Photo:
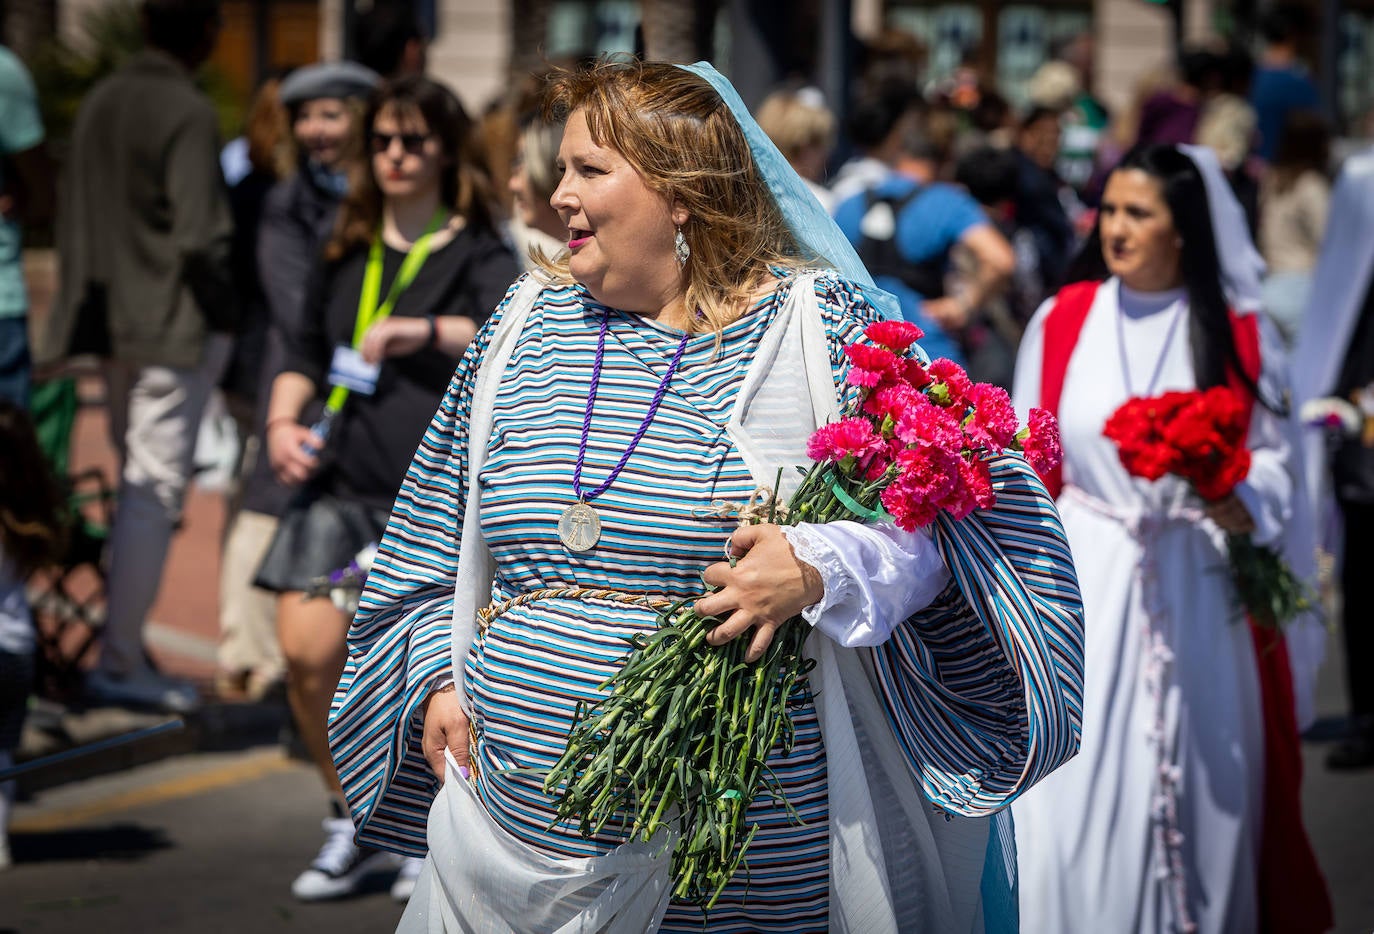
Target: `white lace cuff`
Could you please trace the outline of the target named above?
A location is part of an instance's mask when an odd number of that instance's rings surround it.
[[[837,643],[850,647],[880,645],[902,621],[930,604],[946,585],[950,577],[928,531],[907,533],[888,523],[865,525],[848,520],[821,524],[802,524],[782,529],[798,558],[817,569],[824,584],[824,597],[801,613],[806,620]]]
[[[842,563],[830,542],[814,531],[818,526],[814,524],[803,523],[796,526],[782,527],[782,532],[791,545],[797,558],[815,568],[822,578],[824,593],[821,600],[802,610],[802,618],[815,627],[827,611],[837,605],[853,599],[855,589],[853,580]]]

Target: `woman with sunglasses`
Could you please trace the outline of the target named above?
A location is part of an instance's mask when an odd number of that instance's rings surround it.
[[[303,327],[292,343],[286,370],[274,380],[266,425],[268,454],[279,479],[298,488],[258,574],[257,584],[278,593],[278,632],[288,668],[288,696],[296,725],[333,798],[324,846],[309,869],[294,881],[293,895],[306,901],[352,894],[362,879],[392,859],[378,851],[355,847],[325,735],[330,700],[344,667],[348,616],[327,598],[306,598],[305,592],[380,538],[393,500],[425,428],[445,390],[457,361],[518,270],[495,230],[491,187],[475,155],[470,122],[457,98],[443,85],[414,75],[380,87],[370,101],[364,122],[370,159],[344,199],[334,233],[308,287]],[[326,414],[312,426],[301,421],[308,403],[323,399]],[[412,876],[404,870],[392,894],[407,897]]]

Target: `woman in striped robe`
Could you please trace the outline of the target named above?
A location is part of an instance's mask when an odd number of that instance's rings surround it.
[[[653,628],[653,613],[611,596],[573,598],[571,588],[682,598],[702,592],[701,578],[723,587],[700,608],[725,619],[712,641],[749,637],[757,654],[779,625],[813,625],[813,702],[800,706],[792,754],[776,749],[769,762],[800,822],[764,795],[748,811],[759,829],[744,867],[706,919],[710,931],[974,931],[1015,929],[1014,856],[1004,806],[1076,751],[1080,710],[1082,614],[1059,518],[1036,475],[1014,455],[993,463],[998,506],[924,535],[845,522],[786,530],[767,524],[735,531],[736,568],[718,559],[736,524],[722,505],[744,503],[778,463],[802,463],[806,435],[838,411],[844,353],[885,303],[839,234],[745,112],[732,88],[708,66],[604,64],[559,79],[554,94],[569,114],[560,156],[564,176],[553,202],[569,229],[570,256],[549,274],[531,273],[515,284],[460,365],[404,483],[350,634],[350,656],[331,714],[331,744],[362,842],[417,854],[432,848],[402,930],[702,930],[702,909],[677,903],[610,911],[606,898],[549,897],[544,886],[634,860],[622,833],[580,838],[574,826],[557,822],[538,775],[561,754],[578,702],[592,700],[624,654],[624,637]],[[600,528],[585,540],[559,519],[579,502],[595,510]],[[471,788],[445,763],[478,772]],[[487,627],[476,633],[475,612],[492,604]]]

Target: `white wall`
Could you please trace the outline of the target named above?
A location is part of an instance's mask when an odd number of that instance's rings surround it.
[[[321,61],[337,61],[342,57],[344,44],[343,30],[344,14],[343,0],[320,0],[320,27],[319,48]]]
[[[510,3],[506,0],[437,0],[437,33],[428,49],[428,75],[447,84],[456,92],[471,115],[478,116],[493,99],[505,91],[510,47]],[[321,0],[321,26],[320,45],[322,58],[329,60],[337,59],[343,51],[343,0]]]
[[[450,85],[460,97],[466,109],[476,118],[493,99],[505,92],[510,51],[510,3],[505,0],[438,0],[438,34],[429,47],[429,75]]]
[[[1138,0],[1097,0],[1094,10],[1095,30],[1095,80],[1097,94],[1113,112],[1118,112],[1130,102],[1137,82],[1144,73],[1171,64],[1173,55],[1172,22],[1167,10]]]
[[[1098,95],[1116,112],[1132,98],[1137,80],[1148,71],[1173,65],[1174,52],[1171,17],[1165,9],[1137,0],[1096,0],[1094,11],[1096,34],[1096,81]],[[1184,0],[1183,25],[1185,43],[1198,43],[1217,37],[1213,25],[1214,0]]]

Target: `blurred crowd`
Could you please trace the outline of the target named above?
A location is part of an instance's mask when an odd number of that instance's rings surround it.
[[[343,665],[349,610],[330,597],[330,580],[378,540],[402,476],[460,356],[521,269],[562,249],[569,233],[549,202],[559,180],[559,126],[539,106],[540,76],[531,74],[479,115],[469,115],[452,90],[426,76],[426,35],[404,8],[379,4],[357,24],[356,61],[307,64],[264,80],[247,108],[242,135],[221,146],[214,112],[191,78],[213,49],[220,19],[214,0],[144,0],[146,49],[86,96],[60,174],[47,157],[32,84],[17,58],[0,49],[0,146],[5,154],[0,212],[0,579],[0,769],[17,742],[37,648],[23,594],[26,577],[63,553],[63,494],[24,415],[32,389],[73,358],[96,354],[105,361],[112,437],[123,463],[105,561],[108,614],[85,686],[89,701],[190,712],[202,701],[195,686],[156,670],[142,638],[189,486],[210,458],[232,477],[220,575],[220,696],[257,699],[282,691],[331,799],[324,849],[293,887],[300,899],[337,897],[382,854],[356,849],[324,733],[330,700]],[[844,109],[802,81],[775,90],[754,109],[760,125],[831,213],[879,284],[900,298],[904,316],[925,330],[924,350],[962,363],[974,379],[1011,387],[1020,338],[1038,309],[1068,281],[1073,258],[1093,229],[1105,179],[1123,155],[1140,143],[1196,144],[1214,150],[1266,265],[1263,306],[1289,345],[1299,344],[1331,208],[1333,131],[1298,53],[1312,24],[1300,8],[1271,7],[1257,49],[1226,44],[1184,49],[1172,67],[1142,76],[1128,105],[1113,112],[1094,92],[1092,36],[1067,37],[1029,81],[1019,106],[972,64],[933,84],[925,80],[919,47],[891,36],[864,49]],[[61,290],[30,344],[19,245],[22,226],[45,223],[57,191]],[[1374,704],[1356,699],[1357,731],[1332,757],[1333,767],[1374,766]],[[1349,539],[1367,550],[1368,504],[1349,511],[1364,531]],[[402,863],[394,894],[404,899],[418,863]],[[1353,671],[1370,660],[1362,641],[1349,658]]]
[[[919,50],[896,42],[870,48],[847,119],[841,127],[814,88],[778,91],[760,105],[759,120],[847,231],[873,272],[897,290],[940,350],[966,362],[980,378],[1006,384],[1020,332],[1043,300],[1055,293],[1094,222],[1104,179],[1124,154],[1137,145],[1199,144],[1215,151],[1269,268],[1265,304],[1290,342],[1297,337],[1309,277],[1321,245],[1333,174],[1331,124],[1320,109],[1318,91],[1297,53],[1314,24],[1304,9],[1278,5],[1264,19],[1259,54],[1230,43],[1184,48],[1175,66],[1141,75],[1129,104],[1114,113],[1093,92],[1093,38],[1087,33],[1065,38],[1029,80],[1019,107],[971,64],[933,85],[921,81]],[[883,237],[889,215],[898,220]]]

